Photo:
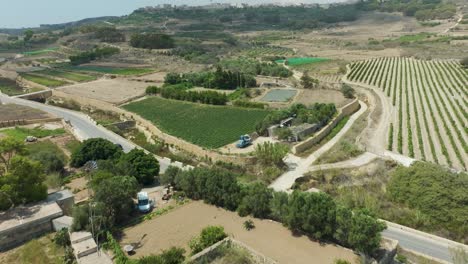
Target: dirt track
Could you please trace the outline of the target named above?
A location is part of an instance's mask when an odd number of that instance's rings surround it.
[[[209,225],[220,225],[224,227],[227,233],[235,239],[240,241],[262,254],[281,263],[293,264],[332,263],[338,258],[345,259],[353,263],[357,263],[357,256],[350,250],[332,245],[323,245],[304,236],[295,236],[285,227],[279,223],[268,220],[253,219],[256,228],[247,232],[243,227],[243,222],[249,218],[241,218],[235,213],[199,202],[192,202],[167,214],[145,222],[134,227],[128,228],[123,231],[124,236],[121,245],[138,241],[142,236],[146,235],[142,242],[142,246],[136,249],[134,257],[138,257],[150,254],[156,254],[172,246],[179,246],[189,250],[187,245],[190,239],[200,233],[201,229]]]

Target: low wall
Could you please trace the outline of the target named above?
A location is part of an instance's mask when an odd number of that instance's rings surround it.
[[[32,93],[15,96],[15,97],[24,99],[29,100],[41,99],[44,100],[52,96],[52,91],[50,90],[45,90],[41,91],[35,92]]]
[[[338,114],[328,125],[324,127],[312,137],[292,147],[292,152],[295,154],[303,152],[319,142],[330,133],[330,132],[344,117],[352,114],[358,110],[360,106],[358,99],[355,100],[340,109]]]
[[[12,127],[16,126],[32,124],[43,123],[53,122],[57,122],[63,120],[60,118],[47,118],[43,119],[35,119],[27,120],[23,119],[19,120],[15,120],[1,121],[0,124],[0,128],[8,127]]]
[[[250,253],[252,257],[255,261],[255,263],[268,264],[277,264],[277,262],[269,258],[258,252],[241,242],[228,237],[218,242],[198,253],[194,255],[190,258],[190,262],[195,264],[199,263],[206,263],[202,261],[204,257],[210,258],[211,255],[215,255],[212,257],[215,258],[216,254],[215,252],[218,247],[226,244],[230,244],[232,246],[245,249]]]

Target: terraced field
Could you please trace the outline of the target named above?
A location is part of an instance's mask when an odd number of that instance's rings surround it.
[[[29,73],[20,74],[22,75],[20,76],[27,80],[44,86],[51,87],[57,87],[69,84],[69,82],[52,78],[44,76]]]
[[[257,47],[253,47],[246,50],[245,52],[248,56],[253,57],[259,57],[271,55],[274,56],[290,56],[294,54],[294,52],[292,49],[278,46],[259,46]]]
[[[162,130],[167,133],[203,147],[212,148],[217,148],[236,141],[241,135],[255,131],[255,124],[264,118],[269,112],[266,110],[241,108],[222,106],[212,106],[166,99],[155,97],[151,97],[146,99],[125,105],[124,108],[135,113],[152,122]]]
[[[42,75],[44,75],[54,77],[56,77],[69,80],[76,82],[81,82],[97,80],[95,76],[78,73],[71,72],[58,70],[54,70],[48,69],[50,70],[46,70],[35,72]]]
[[[388,149],[411,157],[465,170],[468,166],[468,147],[467,143],[468,137],[468,117],[467,113],[468,105],[468,72],[455,60],[437,60],[427,61],[408,58],[395,58],[382,58],[363,61],[352,64],[347,75],[348,80],[378,88],[383,92],[394,107],[393,115],[389,125],[388,140]]]

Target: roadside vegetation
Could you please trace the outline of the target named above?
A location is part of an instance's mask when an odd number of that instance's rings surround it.
[[[468,217],[464,211],[463,201],[467,199],[464,190],[468,180],[468,175],[464,172],[454,173],[438,165],[425,162],[417,162],[408,168],[384,161],[378,160],[362,168],[341,170],[336,169],[312,172],[306,176],[297,180],[293,188],[301,190],[307,190],[311,188],[317,188],[324,191],[351,208],[365,208],[380,218],[461,242],[465,244],[468,239],[466,227],[463,223]]]

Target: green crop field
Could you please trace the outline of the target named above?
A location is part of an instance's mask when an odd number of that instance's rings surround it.
[[[53,47],[55,48],[51,48],[39,50],[24,52],[22,53],[25,55],[33,56],[34,55],[39,55],[51,52],[58,50],[58,47]]]
[[[15,81],[9,79],[1,78],[0,79],[0,90],[1,92],[10,96],[18,95],[23,93],[23,89],[19,86],[17,85]]]
[[[287,65],[292,66],[297,66],[302,65],[315,63],[324,61],[328,61],[330,59],[325,58],[311,57],[299,57],[297,58],[292,58],[286,59]],[[284,60],[278,60],[275,62],[279,63],[283,63],[286,61]]]
[[[83,82],[96,80],[96,77],[94,76],[71,72],[56,70],[44,70],[42,71],[36,72],[45,75],[62,78],[70,80],[77,82]]]
[[[216,106],[204,105],[160,98],[158,97],[152,97],[144,100],[125,105],[124,108],[135,113],[152,122],[161,129],[170,134],[203,147],[212,148],[217,148],[236,141],[240,135],[255,131],[255,124],[266,116],[269,112],[265,110],[255,109],[250,109],[222,106]]]
[[[64,129],[58,128],[60,129],[48,130],[39,128],[35,128],[31,129],[20,127],[16,127],[10,129],[2,130],[1,133],[9,137],[11,137],[16,139],[22,141],[28,136],[33,136],[39,138],[43,138],[49,136],[51,136],[62,135],[66,133]]]
[[[117,68],[113,67],[93,66],[69,66],[68,69],[80,71],[95,72],[107,74],[126,75],[136,75],[140,74],[149,73],[153,71],[152,69],[142,68]]]
[[[36,75],[32,74],[28,74],[24,73],[26,74],[21,74],[21,77],[32,82],[49,87],[56,87],[65,85],[70,83],[60,80],[58,80],[50,78],[43,76]]]

